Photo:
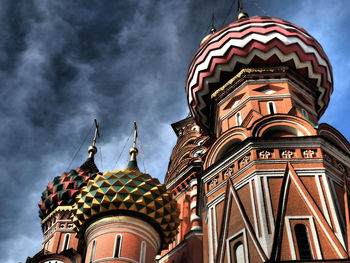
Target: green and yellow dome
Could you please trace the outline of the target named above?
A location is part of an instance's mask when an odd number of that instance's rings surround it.
[[[110,172],[106,172],[102,175],[97,175],[93,180],[89,180],[87,186],[83,187],[77,197],[76,202],[72,210],[73,222],[78,233],[82,233],[90,222],[107,214],[115,214],[132,215],[143,218],[153,225],[160,235],[162,239],[162,244],[164,248],[175,238],[179,224],[179,212],[176,201],[172,197],[171,193],[167,191],[165,186],[156,179],[147,174],[140,172],[137,166],[136,159],[137,149],[133,147],[130,152],[131,154],[131,159],[125,170]]]

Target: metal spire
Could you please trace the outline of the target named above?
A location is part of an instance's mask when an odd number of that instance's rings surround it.
[[[134,137],[132,147],[129,152],[130,154],[130,160],[126,168],[126,170],[133,170],[138,171],[139,169],[137,165],[137,162],[136,157],[138,153],[138,149],[136,147],[136,142],[138,134],[137,129],[137,125],[135,120],[134,122]]]
[[[249,17],[247,13],[244,13],[243,8],[242,1],[240,0],[238,0],[238,8],[239,12],[238,19],[241,20],[239,19],[244,19]]]
[[[80,167],[80,169],[88,173],[99,173],[99,171],[95,163],[94,162],[94,156],[97,152],[96,143],[97,137],[100,138],[99,130],[99,126],[97,122],[96,117],[94,120],[95,130],[92,144],[88,149],[89,154],[88,158]],[[90,133],[93,126],[92,126],[89,132]],[[101,160],[101,164],[102,166],[102,162]],[[102,159],[102,154],[101,157]]]
[[[211,27],[211,34],[212,34],[216,32],[215,23],[215,16],[213,12],[212,16]]]
[[[97,122],[96,118],[94,118],[95,127],[94,138],[93,136],[93,141],[92,145],[88,148],[89,156],[89,158],[91,158],[97,153],[97,149],[95,145],[96,143],[97,137],[100,138],[99,130],[99,126]]]

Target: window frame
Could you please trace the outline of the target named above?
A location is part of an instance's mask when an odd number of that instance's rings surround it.
[[[68,250],[71,237],[71,234],[70,233],[66,233],[64,237],[63,244],[62,243],[62,248],[61,252],[62,251]]]
[[[270,115],[277,114],[276,106],[274,101],[269,101],[267,102],[267,106],[268,114]],[[271,112],[271,108],[273,111],[274,112]],[[271,106],[272,104],[272,108]]]
[[[241,111],[237,111],[239,112],[236,112],[235,116],[236,122],[236,126],[241,126],[243,121],[242,120],[242,115]]]
[[[122,245],[122,240],[123,238],[121,234],[117,234],[115,238],[114,248],[113,255],[114,258],[120,258]],[[117,250],[118,247],[118,252]],[[119,245],[118,243],[119,241]]]
[[[145,241],[142,241],[141,243],[140,258],[140,263],[145,263],[146,261],[146,259],[147,245]]]

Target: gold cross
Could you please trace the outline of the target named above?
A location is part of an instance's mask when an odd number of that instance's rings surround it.
[[[243,8],[241,0],[238,0],[238,7],[240,12],[243,12]]]
[[[91,145],[95,146],[97,137],[100,138],[99,129],[99,124],[97,122],[96,118],[94,118],[95,128],[94,136],[93,140],[93,144]]]
[[[135,148],[136,146],[136,140],[138,135],[137,130],[137,125],[135,120],[134,123],[134,133],[133,146],[131,147]]]

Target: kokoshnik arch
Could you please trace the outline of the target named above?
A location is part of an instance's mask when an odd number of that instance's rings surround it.
[[[186,81],[186,91],[190,113],[186,118],[171,125],[178,139],[171,155],[164,185],[138,170],[136,160],[137,150],[134,144],[130,151],[131,157],[129,165],[122,171],[100,173],[92,159],[97,150],[91,146],[89,159],[79,168],[54,179],[43,193],[39,206],[44,238],[41,252],[26,262],[167,262],[171,263],[196,262],[350,262],[349,176],[350,162],[350,144],[336,129],[325,123],[319,124],[319,119],[327,108],[333,88],[332,67],[320,44],[302,28],[279,18],[267,17],[250,17],[241,11],[239,19],[205,37],[190,64]]]

